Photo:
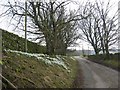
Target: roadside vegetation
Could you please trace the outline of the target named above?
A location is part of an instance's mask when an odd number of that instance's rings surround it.
[[[97,63],[102,64],[109,67],[114,69],[120,71],[120,63],[119,59],[120,57],[120,53],[116,53],[114,54],[110,54],[108,59],[107,57],[106,59],[106,55],[101,54],[99,55],[91,55],[87,56],[87,59],[93,61]]]
[[[77,66],[77,61],[71,57],[63,56],[57,55],[59,56],[51,56],[43,54],[36,54],[28,53],[17,51],[9,50],[5,50],[4,54],[3,52],[2,68],[3,70],[2,75],[7,79],[17,88],[69,88],[73,86],[73,83],[76,76]],[[3,81],[3,88],[10,88],[11,86],[7,83]]]
[[[14,34],[7,31],[0,29],[1,30],[2,30],[2,49],[8,49],[21,51],[25,51],[25,39],[21,37],[19,37],[19,36]],[[28,46],[28,51],[26,52],[35,53],[45,53],[46,51],[46,50],[45,46],[42,46],[36,43],[31,42],[27,40]]]
[[[23,46],[24,48],[24,46],[22,42],[24,42],[24,39],[18,36],[13,34],[6,31],[3,31],[3,35],[2,33],[3,38],[2,42],[3,48],[3,55],[2,62],[0,62],[0,64],[2,67],[2,78],[4,78],[3,81],[2,86],[3,84],[3,88],[69,88],[73,87],[73,83],[76,78],[77,70],[78,72],[78,65],[77,61],[73,58],[69,56],[57,55],[50,55],[44,54],[45,51],[44,46],[36,45],[38,44],[28,41],[28,47],[33,47],[28,49],[29,52],[24,52]],[[18,39],[20,43],[18,44],[20,48],[17,47],[17,41]],[[38,52],[34,52],[37,48]]]

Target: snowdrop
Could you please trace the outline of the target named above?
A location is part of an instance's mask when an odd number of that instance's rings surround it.
[[[49,57],[49,55],[43,54],[29,53],[19,51],[11,50],[6,50],[4,51],[13,52],[19,54],[25,55],[30,57],[34,57],[38,59],[39,60],[44,61],[46,64],[51,65],[58,64],[56,65],[62,66],[62,67],[70,72],[65,64],[63,60],[65,59],[59,56],[61,55],[57,55],[55,56],[56,58]]]

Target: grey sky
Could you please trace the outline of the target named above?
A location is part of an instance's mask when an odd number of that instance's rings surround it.
[[[1,28],[14,33],[20,36],[24,37],[24,32],[20,31],[13,31],[13,27],[12,26],[8,27],[9,25],[9,21],[10,21],[9,17],[0,17],[0,28]],[[118,8],[118,1],[120,1],[120,0],[110,0],[110,3],[115,5],[113,7],[111,10],[110,15],[110,16],[114,14],[112,13],[116,13],[115,12]],[[80,44],[76,47],[73,48],[80,49],[81,49],[83,45],[84,50],[85,49],[88,49],[88,43],[87,43],[83,41],[79,40],[76,42]],[[77,9],[78,7],[79,6],[75,4],[71,4],[67,7],[70,9]],[[76,2],[81,4],[83,1],[85,2],[88,1],[88,0],[74,0],[72,1],[76,1]],[[0,0],[0,4],[5,4],[3,3],[7,2],[7,0]],[[3,7],[2,9],[0,5],[0,15],[4,9]],[[103,0],[103,2],[107,3],[109,0]],[[89,0],[91,2],[94,2],[96,0]],[[89,48],[92,49],[92,48],[89,44]],[[10,0],[8,1],[13,1],[14,0]],[[65,0],[61,0],[63,1]]]

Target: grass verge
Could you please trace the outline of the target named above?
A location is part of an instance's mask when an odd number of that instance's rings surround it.
[[[52,64],[46,63],[43,61],[32,56],[30,57],[26,55],[18,53],[5,51],[3,54],[2,65],[2,75],[7,79],[15,86],[18,88],[71,88],[75,79],[78,68],[77,65],[77,61],[74,59],[70,57],[64,56],[59,56],[67,67],[67,69],[66,70],[63,66],[56,64]],[[3,81],[3,87],[5,88],[9,88],[9,86],[5,83]]]
[[[119,59],[120,53],[115,53],[117,54],[110,54],[110,55],[109,59],[105,59],[105,56],[101,54],[102,55],[96,55],[98,56],[94,55],[91,55],[87,57],[87,59],[92,61],[106,66],[116,70],[119,71],[120,71],[120,63]]]

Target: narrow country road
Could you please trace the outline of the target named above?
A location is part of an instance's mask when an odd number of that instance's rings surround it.
[[[74,57],[78,60],[81,67],[84,79],[83,79],[84,81],[83,88],[118,88],[119,84],[118,86],[118,72],[114,70],[99,64],[89,61],[78,56],[76,56]]]

